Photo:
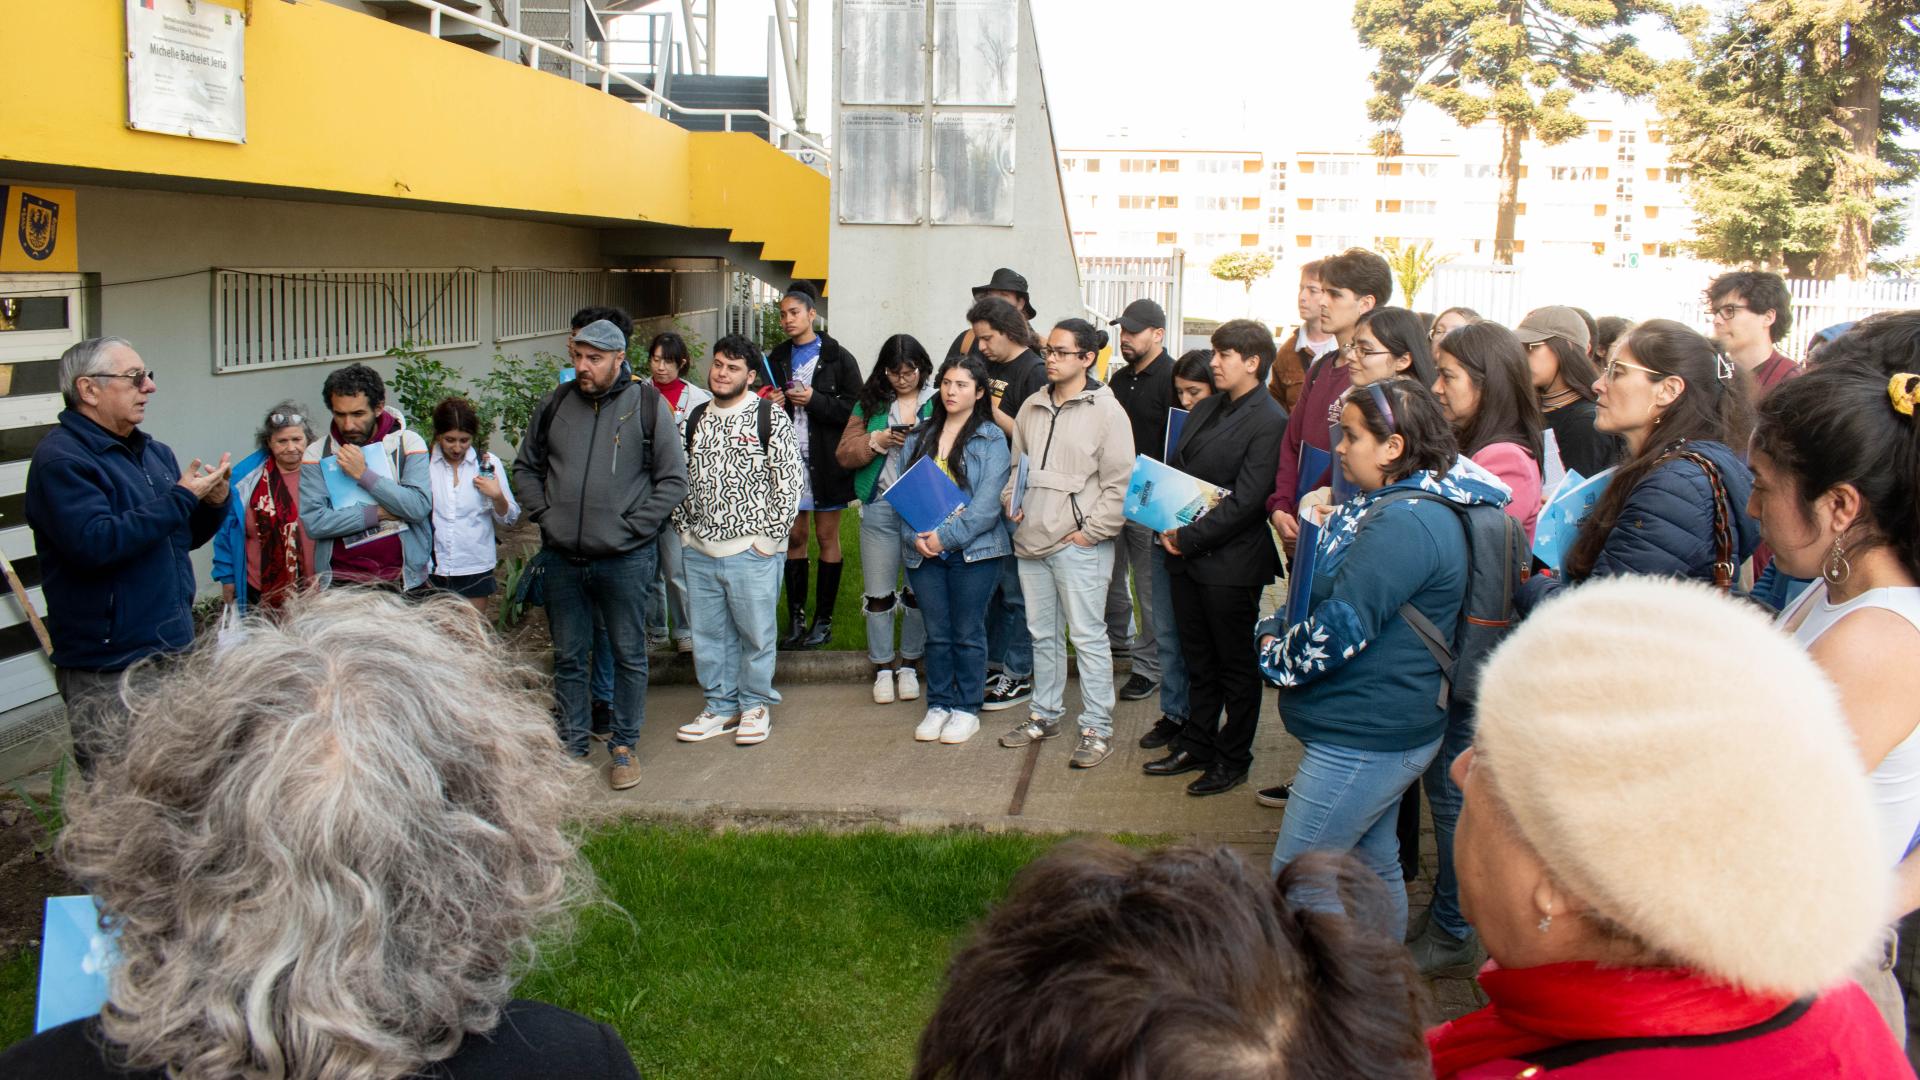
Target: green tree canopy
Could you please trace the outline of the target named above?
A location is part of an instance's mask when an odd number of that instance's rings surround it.
[[[1920,7],[1891,0],[1754,0],[1716,21],[1697,8],[1680,12],[1675,24],[1690,39],[1691,59],[1666,66],[1658,97],[1675,161],[1691,170],[1689,191],[1696,217],[1696,252],[1712,260],[1782,270],[1793,276],[1865,277],[1872,252],[1899,243],[1903,232],[1901,190],[1920,174],[1920,156],[1898,144],[1899,136],[1920,126]]]
[[[1626,28],[1635,18],[1665,10],[1662,0],[1356,0],[1354,22],[1362,45],[1378,53],[1368,117],[1380,128],[1373,143],[1376,154],[1400,153],[1399,125],[1411,101],[1429,101],[1466,128],[1491,120],[1500,124],[1502,140],[1495,236],[1495,261],[1511,264],[1522,142],[1529,136],[1549,145],[1580,136],[1587,122],[1571,109],[1577,93],[1606,88],[1632,99],[1653,91],[1656,68]]]
[[[1266,253],[1247,251],[1233,251],[1221,255],[1212,261],[1208,270],[1215,278],[1225,281],[1240,282],[1249,295],[1255,282],[1271,274],[1275,265],[1274,259]]]

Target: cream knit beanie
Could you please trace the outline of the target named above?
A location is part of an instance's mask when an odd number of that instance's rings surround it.
[[[1558,881],[1646,944],[1696,969],[1753,990],[1803,995],[1838,983],[1873,947],[1891,909],[1891,868],[1883,865],[1864,767],[1842,715],[1836,691],[1800,646],[1773,628],[1764,612],[1701,585],[1654,578],[1620,577],[1593,580],[1542,606],[1497,650],[1485,671],[1478,707],[1475,768],[1485,768],[1520,829]]]

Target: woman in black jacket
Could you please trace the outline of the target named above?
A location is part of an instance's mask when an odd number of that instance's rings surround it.
[[[838,442],[864,383],[856,360],[842,345],[814,327],[819,293],[809,281],[792,284],[779,304],[781,328],[790,338],[767,354],[774,384],[768,397],[790,413],[804,469],[800,509],[789,537],[785,581],[790,627],[778,648],[790,650],[817,648],[829,642],[844,558],[840,542],[841,512],[854,501],[853,472],[839,465],[835,454]],[[810,526],[820,548],[812,624],[807,623],[805,611]]]

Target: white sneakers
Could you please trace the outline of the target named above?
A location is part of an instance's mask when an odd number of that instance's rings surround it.
[[[938,740],[951,715],[948,710],[941,708],[931,708],[926,713],[924,718],[915,728],[914,737],[916,741],[929,742]]]
[[[884,705],[893,703],[896,699],[895,679],[893,670],[883,668],[876,673],[872,689],[872,696],[874,703]]]
[[[979,719],[975,714],[956,710],[950,714],[940,733],[939,740],[942,744],[953,745],[964,743],[979,730]]]
[[[690,742],[697,742],[734,732],[740,724],[740,717],[736,715],[718,715],[709,710],[704,710],[691,721],[676,730],[676,737],[679,741]]]
[[[676,730],[676,739],[685,742],[697,742],[732,733],[737,745],[753,745],[766,741],[770,732],[771,715],[765,706],[758,706],[736,716],[716,714],[709,710],[704,710],[691,721]]]
[[[979,729],[979,719],[975,714],[962,711],[952,711],[941,708],[930,708],[915,729],[914,736],[916,741],[927,742],[938,741],[949,746],[967,742]]]
[[[872,692],[873,699],[876,704],[890,704],[897,700],[911,701],[920,698],[921,690],[917,672],[910,666],[903,666],[897,669],[883,669],[876,672]]]
[[[770,713],[764,705],[745,710],[741,715],[735,738],[736,745],[754,745],[765,741],[770,733]]]
[[[896,672],[899,699],[909,701],[919,699],[921,692],[916,670],[910,666],[901,666]]]

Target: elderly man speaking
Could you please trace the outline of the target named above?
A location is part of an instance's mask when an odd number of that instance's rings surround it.
[[[58,376],[67,407],[33,454],[26,485],[26,514],[41,562],[57,684],[66,702],[76,762],[90,776],[103,710],[119,709],[118,683],[123,670],[149,655],[186,649],[195,637],[191,609],[196,589],[188,552],[212,539],[224,517],[230,454],[209,469],[197,458],[183,471],[170,449],[137,428],[156,389],[155,374],[126,340],[108,337],[81,341],[62,354]]]

